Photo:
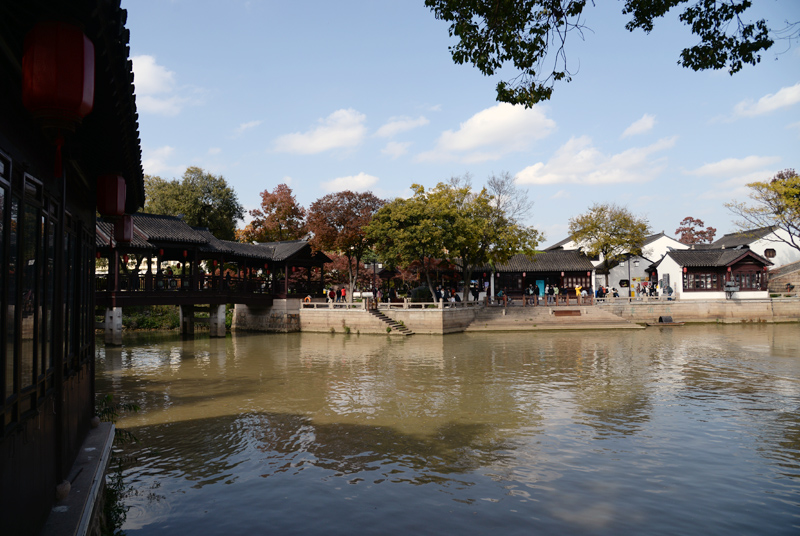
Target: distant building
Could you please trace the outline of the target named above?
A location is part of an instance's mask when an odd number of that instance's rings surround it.
[[[778,267],[795,262],[800,260],[800,251],[786,242],[793,239],[796,244],[800,245],[800,237],[791,237],[785,230],[774,227],[765,227],[763,228],[726,234],[709,246],[713,248],[722,248],[729,249],[741,246],[746,247],[757,254],[769,260],[774,266]]]

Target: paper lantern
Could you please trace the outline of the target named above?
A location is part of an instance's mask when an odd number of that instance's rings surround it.
[[[55,132],[56,155],[54,174],[60,178],[63,172],[62,167],[61,148],[63,144],[63,131],[73,131],[83,118],[92,111],[94,96],[95,66],[94,45],[76,25],[55,21],[45,21],[37,24],[25,37],[22,61],[22,103],[42,124],[44,128]]]
[[[121,216],[125,213],[126,195],[126,185],[125,180],[122,176],[116,175],[101,175],[97,181],[97,208],[99,213],[104,216],[111,216],[116,217]]]
[[[183,250],[182,254],[185,259],[188,255],[188,251],[187,250]]]
[[[117,242],[122,243],[130,243],[132,239],[133,229],[132,219],[131,216],[126,214],[115,221],[114,226],[114,237]]]
[[[164,255],[164,251],[163,249],[159,249],[158,254],[159,256],[163,256]]]

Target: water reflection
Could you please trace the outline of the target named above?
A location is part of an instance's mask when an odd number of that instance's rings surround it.
[[[142,439],[124,452],[137,460],[127,473],[134,486],[128,532],[146,534],[262,532],[268,528],[280,534],[377,534],[418,532],[513,533],[619,533],[625,531],[672,534],[749,532],[796,533],[800,471],[800,342],[797,326],[709,326],[631,332],[467,334],[439,337],[400,338],[312,334],[252,335],[189,341],[150,335],[128,339],[124,347],[98,350],[98,392],[113,392],[142,406],[142,412],[119,421]],[[301,515],[310,505],[327,523]]]

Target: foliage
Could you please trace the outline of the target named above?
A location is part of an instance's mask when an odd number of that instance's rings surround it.
[[[496,195],[491,195],[486,187],[478,193],[472,192],[469,176],[461,178],[452,178],[449,185],[440,185],[430,195],[441,204],[452,204],[454,208],[452,241],[448,246],[449,251],[456,254],[461,262],[463,272],[463,301],[467,300],[473,270],[488,265],[502,264],[520,252],[532,255],[542,237],[535,229],[523,225],[518,221],[529,212],[532,205],[525,194],[517,189],[510,174],[505,173],[498,176],[491,176],[487,183]]]
[[[165,329],[169,330],[178,328],[180,324],[178,311],[176,306],[164,305],[155,305],[157,306],[135,307],[126,307],[123,316],[123,325],[126,329],[137,330],[161,330]]]
[[[434,12],[436,18],[448,22],[450,36],[458,39],[457,43],[449,48],[455,64],[470,63],[486,76],[494,75],[509,63],[520,73],[512,80],[499,82],[496,88],[498,101],[531,106],[551,97],[555,81],[569,82],[572,76],[567,60],[566,45],[569,34],[583,38],[586,0],[425,0],[426,6]],[[631,16],[625,27],[630,31],[640,29],[647,33],[652,31],[655,19],[664,17],[670,9],[681,4],[690,3],[679,16],[680,21],[690,27],[693,34],[700,38],[700,43],[681,51],[680,65],[696,70],[727,68],[732,75],[746,64],[755,65],[760,61],[760,53],[770,48],[773,43],[766,20],[746,21],[742,19],[752,0],[624,0],[621,13]]]
[[[306,221],[306,210],[298,204],[291,188],[285,184],[278,184],[272,192],[265,190],[261,192],[261,208],[249,211],[253,219],[243,230],[237,231],[237,239],[241,242],[271,242],[303,239],[307,236]]]
[[[754,182],[746,185],[751,189],[749,196],[754,203],[750,205],[733,201],[724,205],[739,219],[733,223],[744,233],[755,228],[773,227],[787,232],[787,238],[774,233],[765,239],[785,243],[794,248],[800,250],[800,177],[794,169],[787,169],[778,173],[769,181]]]
[[[352,268],[352,259],[348,259],[346,256],[330,252],[325,253],[333,262],[325,264],[324,282],[324,287],[339,286],[350,284],[350,276]],[[354,285],[359,288],[364,288],[371,287],[373,283],[373,278],[371,273],[366,272],[364,264],[359,262],[359,266],[357,270],[357,279],[354,280]],[[349,292],[352,297],[353,287],[350,287]]]
[[[121,529],[126,519],[129,507],[124,505],[123,500],[127,491],[123,479],[123,459],[112,457],[116,464],[116,468],[108,474],[105,490],[104,504],[105,524],[101,529],[102,536],[121,536],[125,534]],[[101,421],[115,423],[122,412],[137,412],[141,409],[137,404],[131,403],[116,402],[111,394],[98,397],[96,405],[96,414]],[[129,431],[115,427],[115,434],[114,443],[119,444],[138,441],[135,435]]]
[[[308,209],[308,228],[312,235],[310,242],[314,250],[334,251],[345,258],[349,287],[348,300],[352,300],[353,290],[359,275],[359,268],[363,267],[361,260],[369,250],[371,244],[367,237],[364,229],[378,210],[384,205],[385,201],[380,199],[370,192],[356,193],[349,190],[326,195],[317,200]]]
[[[675,230],[675,234],[680,236],[678,240],[682,243],[689,245],[700,243],[709,243],[713,242],[716,233],[716,229],[710,226],[703,229],[705,223],[701,220],[690,217],[686,217],[680,222],[680,226]]]
[[[504,262],[518,252],[533,252],[540,238],[538,231],[512,221],[501,208],[496,205],[492,196],[484,189],[479,193],[472,193],[468,178],[452,178],[449,184],[441,183],[429,191],[415,184],[411,187],[415,195],[408,199],[395,199],[378,211],[367,229],[368,238],[374,240],[376,249],[383,259],[390,264],[407,266],[417,263],[432,296],[435,290],[429,274],[439,266],[440,259],[460,260],[464,269],[465,294],[468,290],[472,267]]]
[[[569,219],[569,230],[572,240],[581,247],[584,253],[591,257],[602,255],[604,269],[607,275],[611,262],[625,258],[628,254],[641,255],[644,242],[650,231],[648,219],[637,217],[626,208],[612,203],[601,204],[596,203],[585,214]]]
[[[206,227],[215,237],[226,240],[233,240],[238,221],[244,218],[244,210],[233,189],[229,187],[224,177],[211,174],[197,167],[188,167],[180,181],[176,179],[168,181],[156,176],[145,175],[145,189],[146,195],[145,212],[156,214],[173,215],[182,214],[186,223],[192,226]]]

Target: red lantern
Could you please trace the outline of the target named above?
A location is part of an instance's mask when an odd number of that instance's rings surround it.
[[[483,273],[483,278],[486,278],[487,274],[485,273]]]
[[[589,271],[587,271],[587,277],[591,277],[591,272]]]
[[[128,259],[129,259],[127,254],[124,254],[122,257],[123,260],[126,265],[128,264]]]
[[[523,274],[523,277],[526,277],[526,272],[523,272],[522,276]]]
[[[296,267],[294,266],[292,266],[292,272],[294,273],[296,271]]]
[[[182,254],[185,259],[188,255],[188,251],[187,250],[183,250]]]
[[[727,272],[730,273],[731,271],[731,267],[729,267],[731,266],[727,267]]]
[[[96,253],[96,258],[99,259],[101,258],[101,254],[98,250]]]
[[[164,251],[165,250],[161,249],[160,248],[158,252],[159,256],[163,256],[164,255]]]
[[[100,214],[106,216],[121,216],[125,213],[126,195],[126,186],[125,179],[118,175],[101,175],[97,181],[97,207]]]
[[[688,269],[687,271],[687,267],[683,267],[683,272],[686,273],[687,273]]]
[[[268,267],[268,263],[265,263],[264,266],[265,269],[269,268]]]
[[[124,215],[114,223],[114,237],[117,242],[124,243],[130,243],[132,239],[132,231],[133,227],[131,215]]]
[[[93,108],[95,72],[95,57],[93,44],[78,26],[62,22],[48,21],[38,23],[25,37],[22,61],[22,104],[48,128],[56,130],[56,158],[55,173],[59,178],[62,174],[61,159],[62,130],[72,131]]]
[[[217,260],[213,260],[213,265],[215,268],[218,264],[218,261]]]
[[[562,278],[564,276],[564,272],[562,270],[561,274]]]

